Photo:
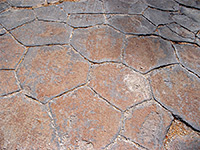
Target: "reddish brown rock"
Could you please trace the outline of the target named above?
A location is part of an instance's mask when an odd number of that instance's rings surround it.
[[[15,37],[18,40],[22,43],[27,46],[36,46],[40,45],[57,44],[67,44],[69,43],[70,35],[72,31],[72,28],[71,28],[65,24],[64,23],[52,22],[35,21],[28,24],[26,24],[12,31],[12,33]]]
[[[23,55],[23,54],[25,51],[25,47],[24,47],[15,41],[9,34],[4,34],[6,35],[0,36],[0,69],[15,69],[16,66],[19,61]]]
[[[198,74],[200,77],[200,58],[199,60],[200,56],[200,47],[198,47],[194,45],[190,44],[185,44],[181,45],[175,44],[177,45],[174,45],[177,51],[177,54],[181,63],[186,67],[191,70]]]
[[[130,37],[132,38],[128,38],[127,47],[126,45],[124,56],[124,61],[130,66],[143,73],[147,72],[151,70],[160,66],[166,65],[168,64],[177,63],[173,48],[172,49],[171,43],[161,39],[162,38],[154,37]]]
[[[151,83],[154,95],[157,100],[168,109],[174,113],[174,114],[178,115],[184,120],[197,129],[200,130],[200,108],[200,79],[179,66],[180,65],[176,65],[172,67],[167,67],[156,71],[151,74]]]
[[[124,15],[110,15],[112,16],[108,17],[108,23],[115,28],[120,31],[127,34],[149,34],[153,33],[156,28],[156,27],[141,15],[130,15],[132,16]]]
[[[19,91],[19,87],[18,87],[14,73],[14,71],[7,71],[1,70],[0,73],[0,96],[6,95],[10,93],[12,93],[18,91]]]
[[[61,138],[61,142],[65,148],[76,149],[100,149],[104,147],[109,144],[119,131],[119,127],[120,123],[121,113],[113,108],[112,106],[108,104],[103,100],[99,98],[96,94],[86,87],[84,87],[69,93],[58,98],[53,102],[50,103],[50,107],[56,122],[57,127],[59,130],[59,134]]]
[[[51,124],[51,120],[48,115],[44,106],[34,101],[26,99],[21,93],[18,94],[9,98],[0,98],[0,104],[1,102],[0,109],[0,148],[3,149],[57,149],[57,142],[54,131],[52,128]]]
[[[19,79],[23,88],[27,94],[32,96],[40,100],[45,103],[50,99],[59,94],[63,92],[73,88],[86,82],[89,68],[89,64],[79,55],[73,51],[71,47],[67,46],[66,47],[56,46],[47,46],[43,47],[38,47],[30,48],[25,58],[17,72]]]
[[[91,60],[96,62],[107,61],[120,61],[121,54],[121,50],[123,47],[123,40],[124,36],[120,33],[114,30],[110,27],[102,26],[98,26],[100,27],[95,27],[84,29],[79,29],[75,30],[73,36],[71,44],[72,44],[74,48],[87,58]]]
[[[115,105],[121,109],[125,110],[128,107],[138,103],[146,99],[150,99],[151,97],[149,86],[147,81],[143,76],[120,64],[101,64],[103,65],[98,65],[93,67],[91,70],[91,80],[89,85],[98,93],[105,98],[110,102]]]
[[[172,120],[172,117],[169,112],[168,112],[154,102],[153,101],[149,101],[142,104],[138,105],[127,113],[126,115],[124,132],[123,135],[131,139],[141,145],[149,149],[153,149],[156,150],[161,148],[163,144],[163,141],[165,137],[167,130]]]
[[[177,120],[175,120],[172,124],[169,130],[165,140],[164,147],[165,150],[173,150],[171,149],[180,150],[199,150],[200,148],[200,135],[199,133],[194,131],[181,122]]]

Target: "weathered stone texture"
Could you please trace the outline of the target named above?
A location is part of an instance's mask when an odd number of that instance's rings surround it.
[[[12,6],[19,7],[31,7],[43,4],[45,3],[45,0],[7,0]]]
[[[68,46],[64,47],[56,46],[47,46],[41,47],[30,48],[24,60],[17,71],[17,74],[23,88],[27,94],[38,99],[43,102],[46,102],[53,97],[61,93],[71,89],[86,82],[89,68],[88,62],[86,61],[76,53]]]

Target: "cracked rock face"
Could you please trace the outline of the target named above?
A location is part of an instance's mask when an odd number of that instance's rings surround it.
[[[53,46],[49,47],[45,46],[41,47],[30,48],[23,62],[20,66],[17,72],[21,85],[25,91],[27,95],[31,96],[45,103],[46,102],[53,97],[73,88],[86,82],[89,68],[89,64],[68,46],[64,47],[58,46]]]
[[[200,116],[199,118],[200,109],[199,111],[200,105],[200,99],[199,95],[200,85],[200,79],[194,75],[188,72],[184,69],[179,66],[180,65],[174,65],[176,66],[164,68],[156,71],[151,74],[151,83],[154,95],[157,100],[168,109],[174,113],[174,114],[179,116],[189,123],[192,126],[198,130],[200,130]]]
[[[58,98],[53,102],[50,103],[50,107],[57,125],[59,129],[59,133],[62,143],[66,146],[73,149],[78,148],[80,149],[82,144],[84,149],[100,149],[111,142],[119,130],[119,124],[121,113],[115,109],[103,100],[101,99],[93,92],[89,88],[83,87],[85,88],[80,88],[63,96]]]

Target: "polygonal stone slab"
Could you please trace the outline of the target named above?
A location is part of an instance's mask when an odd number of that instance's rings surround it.
[[[104,15],[100,14],[71,14],[69,17],[69,19],[67,23],[71,26],[76,27],[85,27],[92,26],[100,24],[103,24],[105,22],[105,18]]]
[[[199,60],[200,56],[200,47],[194,46],[196,45],[188,44],[184,44],[182,45],[176,44],[174,45],[177,51],[177,54],[181,63],[186,67],[191,70],[198,74],[200,77],[200,58]]]
[[[108,19],[108,23],[112,26],[118,30],[119,30],[124,33],[131,34],[148,34],[153,33],[156,28],[156,27],[152,24],[146,19],[141,15],[130,15],[132,16],[124,15],[111,15]]]
[[[17,64],[20,60],[23,55],[23,54],[25,51],[25,47],[24,47],[17,42],[13,38],[10,34],[6,34],[2,36],[0,36],[0,69],[15,69],[15,68]]]
[[[139,0],[141,1],[135,0],[128,0],[130,1],[126,0],[104,0],[105,9],[105,13],[116,13],[133,14],[141,14],[147,7],[147,5],[144,0]]]
[[[175,0],[181,4],[192,7],[200,9],[200,1],[198,0]]]
[[[57,141],[55,135],[54,131],[55,132],[52,128],[51,124],[51,120],[47,112],[45,107],[34,101],[26,99],[23,95],[19,93],[19,94],[16,95],[8,98],[0,98],[0,119],[0,147],[3,149],[58,149],[57,145]]]
[[[12,6],[19,7],[31,7],[43,4],[45,3],[45,0],[7,0]]]
[[[8,30],[10,30],[19,26],[26,23],[34,20],[35,18],[33,11],[34,10],[26,9],[19,9],[15,10],[9,10],[4,12],[0,14],[0,23]]]
[[[168,10],[175,11],[179,10],[179,5],[173,0],[158,0],[160,1],[156,0],[146,0],[146,2],[147,2],[149,6],[160,9],[164,10]]]
[[[153,23],[157,26],[160,24],[165,24],[173,22],[171,13],[169,12],[159,10],[150,8],[149,7],[146,11],[145,9],[144,16],[147,18]]]
[[[177,63],[176,56],[175,58],[173,47],[172,49],[171,43],[164,40],[158,37],[132,37],[127,39],[127,45],[125,48],[124,55],[124,59],[125,63],[139,71],[143,73],[145,73],[155,68],[169,64],[176,63]]]
[[[149,101],[138,105],[131,110],[126,114],[124,115],[126,116],[125,123],[124,131],[122,134],[128,138],[132,139],[132,140],[146,148],[151,149],[159,149],[162,147],[164,138],[173,118],[169,112],[168,112],[160,106],[158,105],[153,101]]]
[[[200,137],[199,133],[194,131],[190,128],[181,122],[177,120],[176,120],[174,121],[173,121],[171,126],[170,127],[167,136],[166,134],[165,145],[165,149],[169,150],[173,149],[180,150],[199,150],[200,148]]]
[[[82,142],[88,143],[88,145],[85,144],[84,149],[88,149],[89,145],[93,149],[100,149],[104,147],[109,144],[119,131],[120,120],[121,118],[121,113],[115,109],[103,100],[99,98],[99,97],[87,87],[79,88],[79,89],[62,96],[58,98],[53,102],[50,103],[50,107],[52,112],[58,129],[59,135],[61,136],[61,140],[65,148],[74,149],[76,148],[81,149]]]
[[[81,0],[69,1],[71,0],[67,1],[68,0],[64,1],[64,2],[58,6],[61,6],[67,14],[68,13],[103,13],[103,5],[101,1],[99,0]]]
[[[110,102],[119,108],[125,110],[126,108],[145,100],[151,98],[151,96],[148,82],[147,81],[143,76],[120,64],[101,64],[103,65],[98,65],[93,67],[91,70],[91,80],[89,85],[98,93],[103,97],[107,99]]]
[[[200,109],[199,111],[200,105],[200,79],[194,75],[181,68],[179,65],[176,65],[172,67],[167,67],[160,70],[156,71],[151,74],[151,83],[154,95],[157,100],[168,109],[174,113],[176,115],[178,115],[192,126],[197,129],[200,130],[200,115],[199,117]]]
[[[79,29],[75,30],[71,41],[72,46],[83,55],[87,58],[91,60],[96,62],[109,61],[120,61],[121,54],[121,50],[123,47],[123,40],[124,36],[121,33],[117,32],[110,27],[105,26],[101,26],[99,27],[95,27],[84,29]]]
[[[14,71],[7,71],[1,70],[0,73],[0,96],[3,96],[14,92],[19,91],[19,87],[18,87],[14,73]]]
[[[51,22],[35,21],[31,23],[30,23],[18,28],[13,31],[12,32],[16,39],[23,43],[24,45],[29,46],[47,45],[50,44],[65,44],[69,43],[69,41],[70,35],[73,29],[63,23]]]
[[[200,10],[190,8],[184,7],[181,8],[181,13],[184,14],[190,18],[194,20],[195,20],[195,21],[200,23]],[[199,4],[200,6],[200,1]]]
[[[25,58],[17,72],[17,74],[21,84],[27,95],[29,95],[45,103],[50,99],[64,92],[73,88],[86,82],[89,68],[89,64],[81,56],[76,53],[68,46],[64,48],[59,46],[46,46],[44,47],[38,47],[30,48]]]
[[[55,21],[66,22],[67,18],[67,16],[66,12],[65,12],[59,7],[55,5],[51,5],[53,6],[44,7],[40,7],[35,9],[34,10],[38,19],[40,20],[44,20]]]

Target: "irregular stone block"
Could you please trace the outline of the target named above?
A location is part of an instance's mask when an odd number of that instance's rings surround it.
[[[59,7],[55,5],[51,5],[53,6],[44,7],[40,7],[35,9],[34,10],[38,19],[40,20],[44,20],[55,21],[66,22],[67,18],[67,14]]]
[[[62,143],[65,148],[73,149],[77,148],[78,149],[102,149],[108,144],[109,144],[119,131],[120,120],[121,118],[121,113],[115,109],[110,105],[100,98],[93,92],[87,87],[83,87],[76,90],[60,97],[56,99],[50,103],[50,107],[54,117]]]
[[[3,96],[14,92],[19,91],[19,88],[17,84],[15,76],[13,71],[8,71],[0,70],[0,88],[1,86],[0,91],[0,96]]]
[[[98,65],[93,67],[91,70],[91,80],[89,84],[93,89],[103,97],[113,104],[119,108],[123,110],[127,109],[129,107],[151,98],[151,95],[149,85],[147,80],[140,74],[135,72],[121,64],[101,64],[103,65]]]
[[[89,68],[88,62],[86,61],[76,53],[74,53],[72,49],[68,46],[64,48],[59,46],[46,46],[44,47],[38,47],[30,48],[24,60],[17,71],[18,78],[26,94],[31,96],[39,100],[44,103],[45,103],[50,99],[58,95],[86,82]]]
[[[123,40],[124,36],[121,33],[117,32],[110,27],[104,26],[98,26],[100,27],[95,27],[84,29],[79,29],[75,30],[71,41],[72,46],[83,55],[88,59],[89,59],[95,62],[110,61],[120,61],[121,53],[122,53],[121,50],[123,47]]]
[[[167,67],[160,70],[154,71],[151,75],[151,83],[154,95],[157,100],[158,101],[168,109],[174,113],[172,114],[178,115],[192,126],[197,129],[200,130],[200,115],[199,117],[200,109],[199,111],[200,105],[200,79],[194,75],[183,69],[178,65],[176,65],[172,67]]]
[[[8,98],[0,98],[0,104],[1,102],[0,109],[0,141],[1,139],[0,145],[2,149],[58,149],[57,144],[58,146],[58,142],[55,134],[55,130],[53,129],[52,128],[51,120],[46,110],[45,106],[38,103],[32,100],[27,99],[20,93],[16,95]]]
[[[8,30],[10,30],[26,23],[33,21],[35,18],[33,11],[29,9],[19,9],[15,10],[9,10],[4,12],[0,14],[0,23]]]
[[[126,116],[125,122],[124,131],[122,134],[128,138],[129,138],[139,144],[148,149],[160,149],[163,147],[163,143],[165,136],[173,118],[169,112],[168,112],[159,105],[158,105],[153,101],[149,101],[138,105],[124,115]]]
[[[69,17],[69,19],[67,23],[71,26],[76,27],[74,28],[81,27],[85,27],[97,25],[102,24],[105,22],[105,18],[104,15],[100,14],[71,14]]]
[[[25,52],[25,47],[24,47],[17,42],[16,41],[10,34],[6,34],[2,36],[0,36],[0,69],[15,69],[16,67],[16,66],[22,57],[24,52]]]
[[[112,26],[118,30],[119,30],[124,33],[129,34],[149,34],[153,33],[156,28],[153,24],[152,24],[146,19],[143,16],[139,15],[130,15],[132,16],[124,15],[113,15],[108,18],[108,23]]]
[[[191,70],[196,73],[200,76],[200,58],[199,60],[200,56],[200,47],[194,46],[196,45],[188,44],[184,44],[182,45],[177,44],[173,45],[175,46],[177,53],[178,56],[181,63],[190,70]]]
[[[124,53],[124,59],[125,63],[139,71],[143,73],[145,73],[155,68],[166,65],[174,63],[177,63],[176,56],[175,58],[173,47],[172,49],[171,43],[164,40],[158,37],[131,37],[129,38],[128,38]]]
[[[7,0],[12,6],[19,7],[31,7],[43,4],[45,3],[45,0]]]
[[[53,44],[68,44],[69,42],[70,35],[72,31],[72,28],[68,26],[63,23],[51,22],[35,21],[18,28],[13,31],[12,32],[12,33],[15,37],[18,40],[22,43],[27,46],[35,46]]]

